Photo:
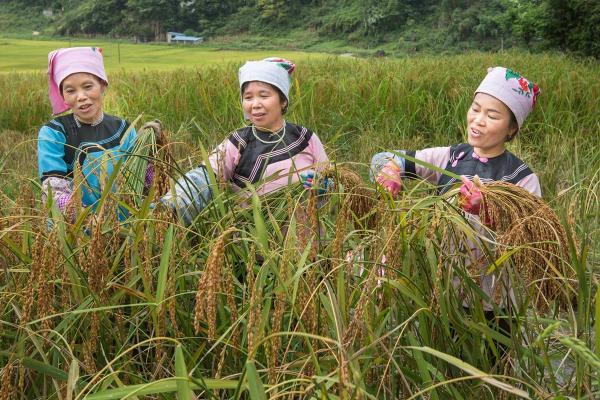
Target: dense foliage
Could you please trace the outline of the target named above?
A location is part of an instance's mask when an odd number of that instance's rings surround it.
[[[356,46],[377,46],[387,44],[387,49],[408,52],[428,50],[497,49],[514,46],[537,49],[548,48],[572,51],[579,54],[600,57],[600,46],[597,39],[600,35],[600,3],[594,0],[436,0],[417,1],[413,0],[230,0],[226,1],[206,0],[46,0],[10,0],[0,11],[21,14],[25,8],[29,16],[40,16],[43,10],[53,10],[53,16],[43,19],[35,18],[35,28],[62,35],[97,34],[116,36],[134,36],[141,40],[164,40],[165,31],[178,31],[206,36],[241,34],[290,37],[298,48],[309,47],[314,41],[339,40]],[[0,19],[0,28],[15,29]],[[308,31],[310,39],[305,36]]]

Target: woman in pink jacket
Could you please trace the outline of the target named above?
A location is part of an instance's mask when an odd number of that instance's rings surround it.
[[[254,186],[259,195],[272,192],[302,180],[306,187],[311,185],[314,172],[323,169],[328,163],[328,157],[318,136],[306,127],[286,121],[284,117],[289,105],[290,76],[296,67],[291,61],[278,58],[269,58],[261,61],[248,61],[239,70],[239,80],[241,101],[244,115],[250,124],[231,133],[210,155],[208,160],[215,174],[222,180],[229,183],[234,191],[242,191],[250,184]],[[188,225],[205,206],[212,196],[205,165],[201,165],[182,176],[177,182],[174,195],[170,193],[163,197],[162,202],[173,206]]]

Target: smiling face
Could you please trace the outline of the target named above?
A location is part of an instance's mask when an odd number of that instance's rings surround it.
[[[103,95],[106,84],[94,75],[87,73],[76,73],[68,76],[61,83],[61,92],[66,104],[68,105],[76,117],[82,122],[90,124],[98,120],[102,113],[103,105]]]
[[[252,81],[245,86],[242,96],[242,105],[244,113],[248,116],[251,122],[258,128],[270,131],[276,131],[283,126],[283,111],[288,102],[280,96],[279,92],[272,85],[258,81]]]
[[[504,103],[492,96],[484,93],[477,93],[475,96],[467,114],[467,123],[468,143],[473,146],[477,154],[484,157],[494,157],[502,154],[505,150],[505,142],[510,138],[516,134],[517,127],[513,120],[512,112]]]

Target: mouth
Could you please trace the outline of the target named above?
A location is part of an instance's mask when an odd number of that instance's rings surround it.
[[[483,133],[480,131],[476,129],[472,128],[470,128],[469,132],[470,136],[475,137],[473,138],[478,138],[483,136]]]
[[[81,111],[85,112],[89,110],[92,106],[91,104],[87,104],[80,106],[77,108]]]
[[[255,118],[261,118],[265,116],[267,114],[265,113],[256,113],[252,114],[252,117]]]

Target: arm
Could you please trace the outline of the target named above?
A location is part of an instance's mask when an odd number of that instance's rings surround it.
[[[308,150],[313,158],[313,165],[308,169],[301,170],[299,177],[305,189],[309,189],[313,188],[313,182],[318,174],[326,169],[329,165],[329,159],[322,143],[316,134],[313,132],[308,144]],[[321,181],[317,190],[318,194],[321,195],[327,192],[333,185],[333,180],[327,177],[321,180]]]
[[[164,204],[168,204],[176,210],[183,220],[186,225],[189,225],[208,203],[212,199],[212,194],[208,172],[205,165],[201,165],[191,170],[177,180],[174,191],[166,194],[160,201]],[[231,179],[240,155],[238,149],[233,146],[229,140],[225,140],[211,153],[208,160],[216,176],[221,177],[225,180]]]
[[[224,181],[228,181],[232,178],[241,154],[238,148],[234,146],[232,142],[228,139],[226,139],[213,150],[209,156],[209,162],[216,176]]]
[[[315,170],[320,171],[324,170],[329,164],[329,159],[327,155],[324,147],[322,143],[318,137],[314,132],[309,142],[309,147],[308,145],[309,150],[313,156],[315,168]]]
[[[185,175],[179,178],[175,184],[174,193],[170,192],[161,198],[161,203],[166,204],[173,208],[180,216],[186,225],[189,225],[193,220],[202,210],[213,196],[210,189],[210,183],[206,168],[202,165],[186,173]]]
[[[431,170],[425,167],[404,158],[394,153],[405,154],[419,160],[423,161],[441,168],[445,168],[450,157],[450,147],[434,147],[412,152],[401,150],[394,152],[383,152],[375,154],[371,161],[370,175],[371,180],[375,180],[387,163],[391,161],[400,169],[400,177],[405,178],[413,178],[417,176],[427,180],[434,184],[437,183],[440,177],[440,173]]]
[[[73,184],[71,180],[65,178],[53,177],[49,177],[42,182],[42,200],[44,204],[47,202],[49,192],[51,191],[53,200],[63,214],[64,213],[73,193]]]
[[[533,194],[539,197],[542,196],[540,183],[538,178],[536,174],[530,174],[524,178],[519,181],[516,185],[524,188]]]
[[[52,193],[52,198],[62,212],[64,212],[67,204],[71,197],[73,192],[73,185],[71,179],[67,178],[68,169],[64,159],[64,155],[65,137],[63,133],[44,125],[39,131],[37,148],[38,154],[38,171],[40,179],[42,183],[42,201],[46,203],[50,190]]]

